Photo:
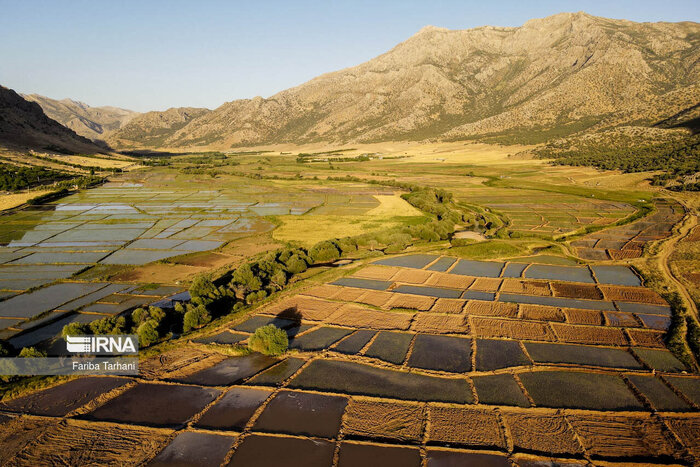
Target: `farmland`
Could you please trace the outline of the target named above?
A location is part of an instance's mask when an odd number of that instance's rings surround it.
[[[204,273],[233,296],[228,308],[192,331],[181,328],[168,333],[141,355],[141,373],[135,377],[93,377],[12,383],[0,406],[0,438],[6,448],[0,460],[104,462],[270,465],[279,450],[306,466],[370,465],[378,459],[389,465],[536,465],[543,462],[598,465],[618,462],[694,464],[700,460],[700,378],[689,341],[684,350],[666,344],[677,331],[678,305],[669,296],[669,284],[648,272],[654,253],[687,213],[687,201],[658,196],[637,178],[622,189],[610,189],[623,176],[579,167],[551,167],[541,160],[507,158],[516,148],[471,148],[447,143],[441,146],[367,148],[347,151],[348,162],[314,162],[272,152],[213,157],[174,156],[166,166],[144,167],[113,176],[103,185],[3,215],[0,236],[1,337],[15,348],[34,347],[59,356],[64,325],[130,315],[135,308],[153,305],[166,308],[171,297],[186,299],[192,280]],[[274,288],[247,289],[236,282],[244,266],[288,255],[317,251],[319,242],[347,237],[360,240],[329,258],[311,260]],[[424,192],[427,187],[453,194],[440,208],[460,212],[457,230],[478,235],[419,238],[419,227],[436,225],[431,204],[421,209],[400,195]],[[246,346],[255,330],[270,323],[286,331],[290,350],[280,357],[251,353]],[[694,295],[696,229],[680,240],[669,260],[674,273]],[[66,459],[49,449],[46,439],[56,446],[76,445]],[[387,159],[354,160],[358,154],[382,150]]]

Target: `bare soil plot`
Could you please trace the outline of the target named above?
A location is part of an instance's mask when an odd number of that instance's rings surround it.
[[[475,280],[473,277],[463,276],[445,273],[434,272],[426,282],[426,285],[457,289],[467,289]]]
[[[503,455],[471,452],[465,451],[436,449],[432,448],[427,450],[427,467],[451,467],[470,466],[509,467],[513,464]]]
[[[332,396],[292,391],[282,391],[271,400],[255,423],[254,431],[286,433],[331,438],[336,436],[340,428],[342,415],[347,404],[347,399],[339,396]]]
[[[476,339],[476,370],[481,371],[490,371],[504,368],[528,365],[531,365],[531,362],[524,353],[517,341],[484,339]]]
[[[408,349],[414,334],[397,332],[381,331],[364,354],[367,356],[376,358],[396,364],[402,364],[405,359]]]
[[[116,428],[111,425],[72,420],[34,420],[21,417],[0,426],[0,443],[3,448],[0,452],[0,461],[5,465],[130,465],[144,463],[155,456],[167,442],[169,432],[137,426]]]
[[[267,467],[278,464],[280,460],[280,454],[284,453],[284,464],[288,467],[327,467],[332,464],[335,444],[328,441],[319,439],[297,438],[267,435],[251,434],[245,438],[235,451],[228,465],[232,467]]]
[[[501,284],[502,280],[495,278],[476,278],[475,280],[469,288],[471,290],[481,291],[488,292],[496,292],[499,288]]]
[[[360,328],[379,329],[392,329],[405,330],[409,327],[414,314],[409,313],[393,312],[371,310],[354,305],[347,305],[330,317],[326,322],[330,324]]]
[[[536,279],[540,279],[558,281],[564,281],[586,283],[595,283],[591,274],[587,267],[562,266],[554,265],[532,264],[524,271],[524,277]]]
[[[343,340],[333,347],[333,350],[341,353],[350,354],[356,354],[373,338],[377,331],[363,329],[357,331]]]
[[[568,323],[573,324],[581,324],[599,326],[603,324],[603,318],[601,312],[592,310],[584,310],[568,308],[562,310]]]
[[[557,323],[551,323],[552,328],[559,339],[564,342],[574,343],[622,346],[627,345],[627,340],[622,330],[617,328],[611,328],[596,326],[579,326]]]
[[[595,285],[579,284],[560,282],[552,282],[551,285],[555,297],[577,298],[593,300],[603,300],[603,295]]]
[[[493,277],[491,278],[499,277],[505,263],[497,262],[485,262],[460,259],[454,267],[450,270],[450,274],[455,274],[479,277]]]
[[[393,291],[391,292],[417,295],[430,297],[449,298],[459,298],[462,294],[462,290],[449,289],[433,287],[405,285],[401,285],[391,290]]]
[[[312,321],[322,321],[341,308],[344,304],[310,297],[294,296],[265,309],[262,313],[275,315],[281,318],[291,319],[297,321],[302,319]]]
[[[302,292],[305,295],[317,298],[326,299],[331,299],[344,288],[340,288],[342,287],[326,284],[322,284],[324,285],[315,286],[311,288],[307,289]]]
[[[204,413],[196,423],[198,427],[213,429],[227,430],[242,430],[250,418],[260,405],[271,395],[272,391],[261,389],[241,387],[235,387],[230,389],[227,393]]]
[[[578,435],[586,450],[595,458],[635,458],[641,460],[648,459],[674,457],[677,453],[670,438],[666,433],[660,423],[646,414],[621,416],[617,415],[591,414],[566,415]]]
[[[362,296],[367,293],[364,289],[346,287],[342,287],[333,297],[334,300],[339,300],[349,302],[357,301]]]
[[[552,294],[549,283],[530,280],[516,279],[504,279],[503,284],[501,288],[501,292],[517,294],[544,296],[551,296]]]
[[[423,407],[416,404],[383,401],[361,400],[354,398],[349,401],[345,414],[343,431],[347,437],[365,438],[384,440],[391,440],[407,442],[420,442],[422,434],[425,415]]]
[[[700,379],[696,377],[666,376],[663,378],[667,380],[677,389],[680,390],[685,397],[692,402],[695,406],[700,407]]]
[[[388,308],[400,308],[413,309],[421,311],[428,311],[433,305],[436,299],[431,297],[415,295],[411,295],[396,293],[393,296],[385,306]]]
[[[524,344],[530,357],[537,363],[571,364],[630,369],[643,369],[643,367],[628,351],[620,349],[570,344],[561,344],[528,342]]]
[[[332,360],[315,360],[290,382],[289,387],[352,394],[394,398],[399,399],[422,401],[439,401],[461,403],[470,403],[473,399],[471,389],[467,381],[462,378],[454,378],[438,377],[381,368],[352,362]]]
[[[354,277],[387,281],[391,280],[398,272],[402,270],[401,268],[397,267],[393,267],[372,265],[368,265],[353,274]]]
[[[276,365],[260,373],[254,377],[248,380],[247,384],[267,386],[279,386],[287,379],[293,375],[305,362],[305,360],[293,357],[289,357]]]
[[[182,425],[193,416],[201,411],[219,395],[220,391],[212,388],[163,384],[152,384],[140,383],[86,415],[88,419],[154,426],[174,427]]]
[[[326,349],[342,338],[350,334],[353,330],[342,328],[326,327],[323,327],[313,330],[299,337],[294,338],[290,341],[289,348],[307,351],[314,351]]]
[[[387,303],[393,296],[391,292],[377,291],[370,290],[365,292],[360,298],[358,298],[357,302],[366,304],[378,307],[384,307]]]
[[[472,381],[476,389],[478,399],[480,404],[504,405],[525,407],[529,407],[530,403],[511,374],[498,374],[496,375],[473,376]]]
[[[233,445],[236,437],[216,434],[193,432],[182,432],[159,454],[147,465],[152,466],[174,466],[178,467],[193,466],[198,466],[205,467],[213,465],[220,465]]]
[[[455,337],[428,335],[429,334],[419,334],[416,337],[411,355],[408,360],[407,364],[411,367],[458,373],[465,372],[471,370],[471,339]]]
[[[374,264],[389,266],[396,266],[406,268],[422,269],[429,264],[438,259],[438,255],[416,254],[407,255],[383,259],[374,262]]]
[[[690,406],[682,400],[667,386],[659,379],[651,375],[628,375],[627,378],[631,381],[638,391],[642,393],[651,404],[656,411],[686,411],[690,410]]]
[[[126,378],[108,377],[86,377],[77,379],[37,392],[5,402],[0,404],[0,408],[4,410],[50,416],[64,416],[70,412],[81,407],[105,394],[132,381]]]
[[[700,431],[700,419],[696,417],[690,417],[686,418],[682,417],[669,418],[665,418],[665,420],[674,432],[680,439],[684,446],[697,458],[700,454],[700,437],[697,436]]]
[[[372,290],[387,290],[392,283],[391,281],[383,281],[371,279],[365,279],[349,277],[345,277],[337,280],[332,283],[333,285],[349,287],[353,287]]]
[[[470,447],[506,449],[506,442],[504,434],[495,411],[487,409],[482,409],[462,407],[454,407],[430,405],[428,409],[430,422],[427,435],[429,444],[437,444],[458,445]]]
[[[517,316],[518,312],[518,305],[513,303],[480,301],[476,300],[470,300],[464,310],[465,313],[469,315],[488,316],[508,317],[513,318]]]
[[[393,276],[392,280],[395,282],[410,284],[424,284],[432,275],[432,273],[428,271],[412,269],[401,269]]]
[[[598,286],[602,291],[606,300],[611,300],[629,302],[634,302],[661,305],[667,305],[666,301],[657,293],[653,290],[640,287],[610,286],[605,285]]]
[[[203,369],[185,377],[179,378],[179,381],[186,383],[208,386],[222,386],[238,384],[247,378],[275,364],[278,360],[274,358],[258,354],[251,354],[240,357],[234,357],[226,359],[208,368]]]
[[[190,346],[180,346],[180,347],[167,351],[157,356],[145,359],[140,362],[139,369],[141,378],[148,379],[162,378],[183,372],[193,373],[193,368],[198,368],[207,367],[224,359],[223,355],[211,351]]]
[[[575,438],[575,434],[562,415],[551,414],[547,415],[522,412],[503,412],[503,419],[509,429],[515,450],[523,452],[535,452],[550,455],[558,455],[577,456],[583,453],[582,447]]]
[[[419,314],[415,316],[411,329],[417,332],[434,333],[445,334],[450,333],[461,334],[468,333],[469,329],[468,323],[465,317],[461,315],[444,315],[429,313],[431,314]]]
[[[387,467],[421,467],[421,457],[418,448],[369,444],[345,441],[341,443],[338,461],[338,467],[351,467],[369,465],[379,465]]]
[[[684,365],[670,352],[666,350],[662,350],[642,348],[635,348],[632,349],[636,355],[648,366],[652,369],[665,372],[681,372],[686,371],[685,365]]]
[[[594,410],[640,410],[644,407],[634,396],[621,378],[617,376],[608,374],[558,371],[543,371],[539,372],[525,372],[518,375],[526,389],[538,406],[558,408],[580,408]]]
[[[472,332],[476,337],[491,338],[495,338],[502,337],[516,339],[522,339],[544,341],[554,341],[554,336],[549,328],[543,323],[531,322],[520,320],[511,320],[494,318],[480,317],[471,317],[471,326]]]
[[[634,329],[627,329],[626,331],[630,337],[633,345],[645,347],[650,347],[665,348],[665,344],[664,340],[665,332],[661,331]]]
[[[561,309],[555,307],[539,305],[521,304],[519,308],[521,316],[524,319],[547,321],[562,322],[565,320],[565,316]]]
[[[461,313],[463,309],[467,302],[466,300],[461,299],[439,298],[432,307],[430,311],[440,313]]]

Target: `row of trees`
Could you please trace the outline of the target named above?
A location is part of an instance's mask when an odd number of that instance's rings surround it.
[[[5,191],[17,191],[30,188],[57,181],[71,178],[71,174],[36,166],[24,167],[4,163],[0,165],[0,190]]]

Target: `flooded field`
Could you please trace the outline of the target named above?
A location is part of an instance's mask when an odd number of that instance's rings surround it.
[[[550,462],[582,465],[592,462],[694,463],[699,456],[693,436],[700,425],[700,379],[664,348],[665,327],[647,323],[643,317],[668,318],[668,308],[660,297],[640,284],[620,286],[626,292],[610,297],[609,282],[633,283],[634,271],[620,266],[609,269],[567,266],[558,279],[547,278],[554,269],[526,263],[515,278],[509,262],[464,262],[448,257],[419,255],[378,261],[335,283],[308,286],[296,294],[261,308],[257,313],[220,328],[196,343],[243,342],[260,326],[272,323],[289,333],[292,353],[277,359],[256,354],[239,357],[208,356],[149,380],[99,377],[79,379],[5,403],[2,408],[17,424],[25,420],[23,414],[62,416],[73,423],[97,424],[115,422],[134,430],[156,427],[173,433],[166,439],[146,437],[158,446],[150,451],[155,465],[186,459],[237,465],[267,465],[272,451],[304,456],[304,465],[331,466],[335,449],[339,465],[373,464],[378,458],[386,465],[512,465],[527,466]],[[473,287],[492,290],[492,300],[444,298],[440,290],[457,290],[463,297]],[[414,295],[421,283],[435,283],[440,276],[462,278],[448,287],[428,286]],[[426,309],[424,302],[396,301],[396,297],[416,297],[431,304]],[[67,287],[59,300],[69,300],[76,291]],[[382,278],[388,285],[380,287],[369,277]],[[94,407],[93,399],[107,400]]]

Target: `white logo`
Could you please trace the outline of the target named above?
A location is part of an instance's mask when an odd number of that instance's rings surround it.
[[[116,354],[137,353],[135,342],[136,342],[136,336],[66,336],[66,343],[67,351],[73,353],[103,353]]]

